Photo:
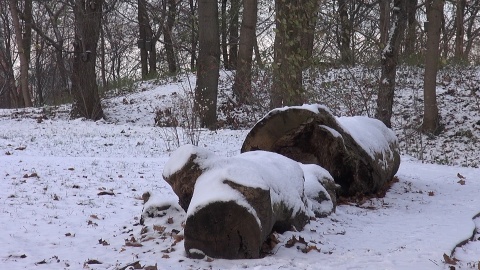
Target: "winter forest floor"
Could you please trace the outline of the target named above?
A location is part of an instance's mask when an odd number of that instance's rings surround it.
[[[265,258],[253,260],[190,259],[186,257],[182,240],[176,233],[180,228],[185,214],[172,212],[163,218],[148,221],[145,228],[138,223],[143,205],[142,194],[148,190],[160,201],[176,200],[176,196],[162,177],[163,168],[171,153],[180,145],[191,142],[227,157],[237,155],[249,128],[266,112],[262,100],[263,91],[258,91],[258,103],[248,108],[235,108],[229,96],[229,73],[223,73],[220,92],[219,117],[222,124],[220,130],[213,131],[176,128],[154,127],[156,112],[162,111],[162,121],[188,123],[189,97],[196,78],[181,76],[176,81],[142,83],[133,91],[116,91],[103,100],[105,121],[68,120],[69,105],[52,108],[48,107],[22,110],[0,110],[0,265],[0,269],[132,269],[139,265],[143,269],[451,269],[480,269],[480,251],[480,219],[475,217],[480,211],[480,95],[480,70],[475,68],[443,69],[438,76],[438,103],[444,129],[439,136],[421,134],[418,130],[422,117],[422,69],[405,67],[399,71],[395,101],[393,128],[399,139],[402,152],[402,163],[397,174],[398,180],[384,197],[339,206],[336,213],[327,218],[312,220],[302,232],[288,232],[276,236],[279,242]],[[378,72],[363,68],[326,70],[307,84],[312,103],[326,104],[335,115],[373,115],[375,106],[374,87]],[[256,89],[264,89],[268,81],[259,74],[256,78]],[[287,242],[293,238],[303,240],[288,248]]]

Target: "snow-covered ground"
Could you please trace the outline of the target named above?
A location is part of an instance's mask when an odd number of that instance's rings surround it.
[[[480,234],[472,235],[476,226],[480,231],[480,219],[473,219],[480,211],[480,169],[476,168],[423,163],[414,157],[403,154],[397,181],[383,198],[373,199],[357,204],[338,205],[336,213],[327,218],[312,220],[302,232],[289,232],[276,236],[279,241],[269,256],[254,260],[190,259],[186,257],[181,237],[177,235],[185,214],[171,210],[165,217],[146,222],[147,231],[139,222],[143,206],[142,194],[149,190],[158,201],[176,201],[176,196],[162,177],[162,171],[176,145],[187,143],[190,137],[179,131],[177,140],[175,130],[153,127],[156,109],[172,106],[174,98],[188,87],[177,82],[158,87],[144,83],[141,91],[107,99],[104,103],[107,120],[95,122],[80,120],[70,120],[66,117],[67,107],[51,112],[41,109],[15,110],[0,110],[0,269],[133,269],[135,261],[144,268],[156,265],[157,269],[449,269],[447,262],[456,263],[456,269],[478,269],[480,262],[480,241],[472,241],[462,245],[451,254],[457,245],[473,236],[473,240],[479,239]],[[457,132],[468,129],[475,138],[480,136],[478,128],[453,122],[460,119],[475,123],[480,120],[480,113],[470,115],[475,105],[474,100],[468,112],[445,113],[447,104],[460,111],[460,104],[441,103],[442,110],[452,121],[447,123],[447,133],[458,135],[441,137],[437,145],[433,139],[422,145],[435,153],[467,148],[472,136]],[[238,154],[242,143],[248,131],[223,129],[215,131],[200,131],[199,145],[221,156],[230,157]],[[412,93],[406,90],[399,95],[400,103],[413,102]],[[468,96],[455,87],[457,92],[443,95],[450,99]],[[471,159],[475,160],[480,150],[472,149]],[[290,247],[292,237],[299,240]],[[452,164],[465,165],[461,160]],[[464,139],[464,148],[459,147]]]

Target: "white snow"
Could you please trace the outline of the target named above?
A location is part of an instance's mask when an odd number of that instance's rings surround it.
[[[390,150],[389,143],[397,143],[397,138],[391,129],[389,129],[379,120],[362,116],[355,116],[351,117],[338,117],[337,120],[345,132],[349,133],[358,144],[375,160],[374,154],[378,153],[382,153],[384,157],[390,157],[394,154]]]
[[[449,269],[443,262],[443,253],[448,255],[459,242],[471,237],[475,224],[472,219],[480,210],[480,169],[474,168],[425,164],[404,154],[398,175],[399,182],[395,183],[384,198],[368,200],[360,205],[340,205],[331,217],[311,221],[302,232],[289,232],[278,236],[280,243],[275,247],[273,254],[257,260],[196,260],[187,258],[181,241],[177,243],[175,237],[152,232],[154,239],[143,239],[140,246],[126,246],[126,239],[140,238],[142,226],[138,225],[143,206],[141,195],[147,190],[168,201],[175,200],[176,196],[162,178],[163,169],[169,159],[169,152],[158,128],[151,127],[153,116],[149,109],[167,103],[174,86],[170,85],[130,95],[135,101],[124,109],[111,98],[105,110],[109,116],[106,122],[70,121],[60,114],[40,123],[29,115],[42,113],[41,109],[29,109],[29,114],[10,117],[15,111],[22,114],[23,110],[0,110],[0,269],[118,269],[138,260],[142,266],[156,265],[161,269]],[[216,132],[205,131],[200,139],[200,145],[222,157],[236,156],[247,131],[220,130]],[[477,269],[480,256],[480,247],[477,240],[457,249],[459,262],[455,269]],[[286,248],[285,244],[292,236],[303,237],[308,243],[317,247],[321,252],[313,250],[306,254],[295,248]],[[173,218],[175,228],[181,231],[182,212],[167,212],[167,217]],[[432,150],[440,153],[444,145],[439,144],[437,149],[428,142]],[[465,185],[460,184],[458,173],[464,177]],[[92,259],[98,260],[102,264],[87,264]],[[404,99],[410,99],[410,92],[404,92]],[[137,119],[112,123],[116,119]],[[458,119],[452,115],[447,119]],[[159,218],[157,222],[168,222]]]
[[[326,182],[334,182],[333,178],[328,171],[321,167],[313,164],[299,164],[304,172],[305,182],[304,184],[305,194],[309,200],[313,211],[320,213],[329,213],[333,211],[333,203],[330,196],[322,184],[326,184]],[[328,199],[319,203],[316,199],[319,195],[320,192]]]

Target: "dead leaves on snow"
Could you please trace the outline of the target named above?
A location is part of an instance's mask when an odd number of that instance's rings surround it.
[[[457,176],[460,180],[456,182],[459,183],[461,185],[465,185],[466,183],[466,177],[465,177],[459,173],[457,173]]]
[[[307,243],[303,237],[299,237],[298,239],[294,236],[292,236],[287,242],[285,245],[285,247],[290,248],[294,246],[297,246],[297,249],[304,253],[309,253],[309,252],[314,250],[318,252],[320,252],[320,249],[315,246],[317,245],[309,245],[309,243]]]
[[[459,260],[453,257],[451,257],[444,253],[443,256],[444,260],[446,264],[455,265],[456,265]]]

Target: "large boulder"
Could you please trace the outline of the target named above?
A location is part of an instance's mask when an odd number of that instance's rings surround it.
[[[335,185],[330,175],[320,168],[309,167],[305,173],[301,165],[297,162],[276,153],[261,151],[244,153],[234,157],[220,157],[205,149],[189,145],[178,148],[164,167],[163,177],[178,196],[180,205],[187,213],[184,231],[186,253],[191,257],[202,257],[206,255],[213,257],[233,259],[246,258],[258,258],[263,243],[272,231],[282,232],[294,228],[300,231],[313,215],[326,216],[335,210]],[[312,186],[312,199],[317,201],[310,201],[305,194],[305,184]]]
[[[361,116],[349,117],[336,117],[323,105],[303,105],[272,110],[251,129],[244,142],[241,151],[245,152],[259,150],[275,152],[305,164],[316,164],[326,169],[341,187],[341,195],[348,196],[359,196],[384,192],[400,166],[399,146],[395,134],[379,120]]]

